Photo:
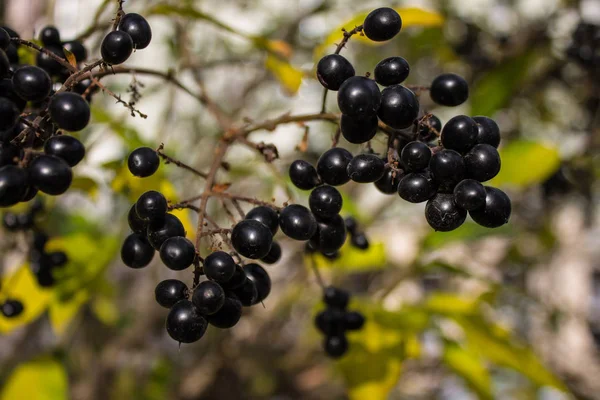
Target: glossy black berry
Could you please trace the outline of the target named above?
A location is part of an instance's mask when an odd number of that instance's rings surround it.
[[[208,279],[221,283],[225,283],[232,279],[236,270],[236,265],[234,260],[228,253],[221,251],[215,251],[205,258],[203,266],[204,272]]]
[[[36,231],[35,233],[34,231],[33,241],[32,245],[33,249],[38,251],[43,252],[45,246],[49,238],[46,234],[42,232]]]
[[[499,127],[495,121],[490,118],[483,116],[476,116],[472,118],[476,122],[478,129],[478,133],[476,143],[479,144],[487,144],[492,146],[496,148],[499,146],[501,138],[500,133]]]
[[[410,67],[407,61],[401,57],[389,57],[379,62],[374,70],[374,76],[377,83],[383,86],[392,86],[404,82],[410,73]]]
[[[358,227],[358,223],[355,218],[350,216],[350,217],[345,218],[344,223],[345,221],[346,230],[349,232],[347,233],[353,234],[357,232]]]
[[[375,81],[365,77],[359,76],[355,76],[346,80],[339,89],[338,94],[338,105],[342,113],[351,117],[360,118],[369,118],[377,112],[381,104],[382,96],[380,91]]]
[[[134,44],[131,36],[127,33],[123,31],[112,31],[106,35],[101,44],[101,55],[104,61],[109,64],[120,64],[126,61],[130,56],[133,51]]]
[[[9,60],[6,54],[3,50],[0,50],[0,78],[5,78],[9,76],[11,71],[10,61]]]
[[[460,207],[455,203],[453,194],[439,193],[428,202],[425,209],[425,217],[430,226],[435,230],[445,232],[454,230],[463,224],[466,218],[467,212],[466,210]]]
[[[0,96],[0,130],[4,131],[11,130],[14,128],[19,118],[19,110],[15,104],[10,100],[6,98]]]
[[[128,158],[128,166],[129,170],[134,176],[143,177],[148,177],[154,174],[160,166],[160,159],[156,151],[148,147],[140,147],[131,152]]]
[[[11,43],[11,39],[10,36],[6,30],[2,28],[0,28],[0,48],[1,50],[6,51]]]
[[[236,325],[241,317],[242,313],[242,305],[238,298],[233,296],[228,295],[225,299],[223,306],[215,313],[206,317],[209,323],[214,326],[218,328],[225,329],[230,328]]]
[[[260,260],[268,264],[272,264],[276,263],[280,260],[282,253],[281,247],[278,243],[274,241],[272,244],[268,254]]]
[[[90,108],[88,102],[79,94],[71,92],[61,92],[52,96],[49,106],[50,115],[54,123],[55,123],[62,129],[69,131],[78,131],[83,129],[89,124],[90,118]]]
[[[480,225],[490,228],[496,228],[506,224],[509,220],[511,212],[511,203],[510,198],[501,190],[493,187],[485,186],[486,196],[485,206],[483,207],[469,212],[474,221]]]
[[[419,110],[419,101],[412,91],[401,85],[396,85],[385,88],[382,92],[382,99],[378,114],[379,118],[386,124],[395,129],[402,129],[411,126],[417,117]]]
[[[398,186],[400,181],[404,175],[401,171],[395,171],[389,167],[386,167],[383,175],[380,179],[375,182],[375,187],[381,192],[385,194],[395,194],[398,190]]]
[[[30,181],[34,186],[42,192],[51,195],[60,195],[67,191],[72,181],[72,171],[69,165],[63,159],[49,155],[40,155],[31,162],[28,168]]]
[[[404,148],[401,153],[401,158],[402,164],[408,168],[408,170],[417,172],[425,169],[428,167],[432,154],[431,149],[424,143],[415,141],[407,144]]]
[[[81,42],[73,40],[74,41],[68,41],[63,43],[62,46],[68,51],[72,53],[75,57],[77,63],[81,63],[87,59],[87,50]]]
[[[55,60],[55,57],[51,57],[48,53],[44,52],[39,52],[36,57],[36,65],[46,71],[49,75],[53,76],[57,76],[65,73],[66,71],[65,67]],[[64,51],[60,45],[52,45],[44,47],[47,51],[62,59],[65,59]]]
[[[258,293],[255,282],[248,278],[244,283],[244,284],[237,288],[233,290],[233,292],[244,307],[249,307],[257,303]]]
[[[24,170],[16,166],[8,165],[0,168],[0,207],[6,207],[11,206],[19,202],[23,196],[27,188],[28,181],[27,179],[27,175]]]
[[[129,267],[137,269],[147,266],[153,259],[155,251],[148,241],[145,236],[139,234],[133,233],[126,238],[122,246],[121,253],[122,262]]]
[[[166,329],[171,338],[181,343],[191,343],[200,339],[205,333],[207,326],[207,321],[198,311],[192,302],[188,300],[181,300],[174,305],[169,312],[166,321]]]
[[[328,336],[338,334],[342,334],[344,330],[344,326],[345,312],[341,310],[334,308],[328,308],[318,313],[315,318],[315,324],[320,331],[324,334]]]
[[[321,84],[327,89],[337,91],[344,82],[355,75],[355,71],[351,63],[344,57],[338,54],[331,54],[323,57],[317,65],[317,77]]]
[[[377,115],[374,115],[363,118],[356,118],[345,115],[342,115],[340,122],[340,127],[343,137],[349,142],[355,144],[360,144],[365,143],[372,139],[377,132],[378,126],[378,119]]]
[[[136,208],[136,212],[140,219],[147,221],[157,221],[162,220],[167,212],[168,208],[167,200],[160,192],[154,191],[147,191],[140,196],[137,201],[135,206]]]
[[[245,219],[236,224],[231,233],[231,242],[236,251],[245,257],[253,259],[259,259],[265,257],[268,253],[272,244],[273,236],[269,227],[258,221]]]
[[[17,107],[19,112],[22,112],[26,106],[27,100],[22,99],[15,91],[13,83],[11,79],[0,79],[0,98],[9,99]],[[3,120],[0,122],[0,126],[5,126],[9,123]],[[1,139],[6,140],[4,137]],[[3,118],[7,118],[4,115]]]
[[[275,235],[278,230],[279,226],[279,217],[277,213],[273,208],[264,206],[258,206],[249,211],[246,215],[244,219],[255,220],[262,223],[270,229],[272,235]]]
[[[65,135],[56,135],[47,140],[44,145],[44,152],[49,155],[53,155],[62,159],[70,166],[72,167],[78,164],[85,156],[85,148],[81,142],[73,136]]]
[[[151,41],[152,35],[152,31],[150,26],[146,19],[140,15],[135,13],[127,13],[122,17],[118,27],[119,30],[129,34],[133,42],[134,47],[139,50],[147,47]]]
[[[340,309],[345,309],[349,303],[350,297],[349,293],[346,291],[332,286],[328,286],[324,291],[323,300],[328,306],[333,307]]]
[[[48,262],[48,258],[45,254],[36,259],[31,259],[31,270],[34,275],[39,286],[47,288],[56,285],[56,279],[53,273],[54,269],[52,265]]]
[[[478,181],[471,179],[465,179],[457,184],[453,192],[455,201],[458,206],[468,211],[479,209],[485,206],[486,196],[486,192],[484,186]]]
[[[386,41],[391,39],[400,32],[402,25],[402,20],[399,14],[392,8],[383,7],[372,11],[365,19],[363,26],[364,34],[371,40],[379,42],[380,41]]]
[[[465,154],[464,159],[467,177],[483,182],[491,179],[497,175],[501,167],[501,163],[500,156],[495,147],[487,144],[476,144],[469,152]]]
[[[338,358],[342,356],[347,352],[348,348],[348,341],[344,335],[337,336],[329,336],[324,339],[324,348],[327,355],[333,358]]]
[[[309,203],[310,209],[315,216],[323,218],[330,218],[336,216],[341,210],[343,201],[340,192],[332,186],[324,185],[314,189],[309,196]]]
[[[430,174],[423,172],[417,172],[413,173],[409,173],[402,178],[398,186],[398,193],[401,198],[412,203],[420,203],[428,200],[434,196],[437,190],[437,185]]]
[[[345,242],[347,237],[347,233],[344,220],[339,214],[324,220],[318,220],[318,229],[315,235],[311,238],[311,242],[314,242],[317,248],[324,254],[333,254],[341,248]]]
[[[470,149],[476,144],[478,133],[478,128],[476,123],[471,117],[460,115],[449,120],[443,128],[441,136],[441,143],[445,148],[454,150],[460,153],[464,153]]]
[[[350,240],[351,238],[351,244],[355,247],[362,250],[367,250],[369,247],[369,242],[367,236],[363,233],[359,233],[351,235]]]
[[[178,236],[169,238],[163,243],[160,249],[160,256],[163,263],[170,269],[179,271],[188,268],[193,262],[196,256],[195,248],[193,243],[185,237]]]
[[[271,289],[271,280],[266,270],[258,264],[252,263],[248,264],[244,267],[244,271],[248,279],[253,281],[256,287],[257,291],[257,297],[254,304],[260,303],[266,299],[270,293]]]
[[[226,290],[231,290],[235,289],[239,287],[244,283],[247,278],[243,268],[239,265],[235,265],[235,270],[232,277],[226,282],[219,283]]]
[[[317,230],[317,223],[315,218],[311,211],[302,205],[292,204],[283,209],[280,214],[280,228],[285,235],[296,240],[309,240],[314,235]]]
[[[441,185],[440,189],[448,191],[452,191],[455,185],[463,179],[465,172],[464,160],[460,154],[453,150],[442,150],[435,153],[430,160],[430,169],[434,179]]]
[[[465,79],[455,74],[450,73],[446,74],[442,74],[435,78],[430,87],[430,94],[431,98],[435,103],[446,106],[457,106],[465,102],[469,96],[469,88]]]
[[[335,147],[322,154],[317,163],[317,172],[322,181],[327,184],[334,186],[342,185],[350,180],[347,171],[347,167],[353,157],[349,151],[342,148]]]
[[[168,308],[172,307],[181,300],[187,299],[188,295],[188,288],[185,283],[179,280],[174,279],[162,280],[156,287],[155,290],[155,298],[157,303],[163,307]]]
[[[305,190],[309,190],[317,186],[320,182],[316,169],[311,164],[306,161],[302,160],[295,160],[290,166],[289,171],[289,175],[291,180],[294,185],[300,189]]]
[[[17,317],[24,311],[24,307],[21,301],[13,299],[6,299],[2,305],[0,306],[0,310],[3,316],[7,318],[12,318]]]
[[[21,158],[22,154],[22,150],[18,146],[8,143],[0,142],[0,167],[7,165],[12,165],[16,164]]]
[[[418,130],[418,140],[425,142],[429,142],[437,138],[440,134],[442,130],[442,125],[440,120],[436,115],[431,115],[429,118],[419,121]]]
[[[375,154],[359,154],[350,161],[347,167],[347,173],[351,180],[360,183],[368,183],[377,181],[382,178],[382,177],[385,172],[385,161]]]
[[[128,224],[131,230],[135,233],[140,233],[145,235],[147,231],[148,221],[144,221],[138,216],[135,207],[135,203],[130,209],[128,213]]]
[[[199,313],[206,315],[210,315],[219,311],[225,302],[225,293],[222,287],[218,283],[211,281],[202,281],[195,289],[192,296],[192,302],[197,308]]]
[[[40,40],[44,46],[55,45],[61,45],[60,34],[57,28],[53,26],[45,26],[41,31],[39,37]]]
[[[344,327],[349,330],[357,330],[361,329],[364,325],[365,321],[365,317],[360,313],[355,311],[351,311],[344,314]]]
[[[52,82],[50,77],[47,72],[40,68],[35,66],[24,66],[17,69],[12,76],[13,87],[16,94],[24,100],[38,102],[44,100],[50,94],[52,87]]]
[[[175,216],[171,214],[166,214],[163,219],[151,221],[148,226],[147,233],[148,240],[152,246],[157,250],[159,250],[164,242],[171,237],[181,236],[185,236],[185,230],[180,220]]]

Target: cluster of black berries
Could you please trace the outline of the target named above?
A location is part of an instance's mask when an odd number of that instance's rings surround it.
[[[346,229],[350,237],[350,243],[355,247],[362,250],[367,250],[369,247],[369,242],[367,237],[364,231],[360,230],[357,221],[352,217],[346,217],[345,222]]]
[[[500,157],[497,150],[500,140],[500,132],[496,123],[489,118],[481,116],[471,118],[460,114],[448,121],[443,128],[440,120],[435,116],[422,112],[417,95],[402,84],[409,74],[409,64],[401,57],[385,58],[374,69],[374,80],[356,75],[350,62],[338,53],[322,57],[317,66],[317,78],[327,90],[338,90],[338,105],[342,113],[340,124],[341,134],[351,143],[366,143],[373,138],[382,123],[390,135],[401,134],[412,136],[413,140],[396,139],[392,151],[381,157],[371,151],[354,156],[345,149],[334,148],[324,153],[318,161],[316,170],[306,162],[296,160],[289,171],[293,184],[302,189],[310,189],[321,183],[336,186],[352,180],[361,183],[373,182],[380,191],[388,194],[397,193],[405,200],[415,203],[428,201],[425,212],[426,219],[436,231],[449,231],[457,228],[465,221],[468,210],[476,222],[487,227],[499,227],[507,222],[511,212],[511,204],[507,195],[498,189],[484,186],[480,183],[492,179],[500,171]],[[457,106],[467,101],[469,90],[466,80],[454,74],[443,74],[434,79],[429,89],[431,98],[435,103],[446,106]],[[384,8],[373,11],[366,19],[363,28],[365,35],[374,40],[389,40],[399,31],[401,26],[400,16],[392,9]],[[439,145],[430,142],[440,136]],[[381,92],[378,85],[386,87]]]
[[[122,16],[116,30],[111,32],[105,36],[101,45],[101,54],[104,61],[109,64],[114,65],[121,64],[127,60],[135,49],[140,50],[146,48],[150,43],[152,36],[151,28],[146,19],[140,15],[135,13],[129,13]]]
[[[328,308],[318,313],[315,319],[315,323],[318,329],[325,335],[324,346],[325,351],[331,358],[338,358],[344,355],[348,349],[348,343],[345,332],[349,330],[357,330],[361,329],[365,322],[365,318],[361,313],[354,311],[346,311],[350,298],[349,292],[330,286],[325,289],[323,300]]]
[[[590,70],[600,73],[600,25],[593,24],[584,22],[580,22],[576,29],[573,33],[571,43],[567,50],[567,55],[583,67]]]

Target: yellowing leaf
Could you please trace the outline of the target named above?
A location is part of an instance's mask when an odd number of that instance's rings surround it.
[[[68,61],[71,66],[76,67],[77,65],[77,63],[75,55],[70,51],[63,47],[63,51]]]
[[[502,162],[502,167],[499,173],[488,185],[493,186],[509,186],[515,188],[525,188],[532,185],[541,183],[555,172],[560,167],[560,157],[557,149],[537,142],[522,140],[517,140],[511,142],[506,146],[500,150],[500,154]]]
[[[465,380],[468,385],[478,394],[480,399],[493,399],[491,380],[489,373],[484,364],[483,360],[477,355],[462,348],[457,344],[453,342],[447,342],[445,345],[442,359],[446,366],[448,367]]]
[[[409,7],[396,7],[395,10],[400,14],[403,23],[402,25],[403,29],[411,26],[432,27],[441,26],[444,22],[444,17],[436,12],[424,10],[419,8]],[[364,20],[370,11],[366,11],[357,14],[351,19],[330,32],[321,45],[316,48],[314,53],[315,58],[319,58],[324,54],[329,51],[333,52],[334,46],[341,42],[343,35],[342,29],[349,31],[358,26],[363,24]],[[369,40],[366,36],[356,35],[349,40],[371,45],[377,45],[381,43]]]
[[[68,397],[68,380],[66,370],[62,364],[51,358],[44,358],[24,363],[18,366],[8,378],[3,388],[0,396],[0,400],[15,400],[19,399],[28,400],[66,400]]]
[[[117,306],[113,300],[105,296],[100,296],[91,303],[92,312],[93,311],[97,318],[105,324],[110,326],[114,326],[117,322],[119,317],[119,312]]]
[[[289,63],[272,54],[268,54],[265,62],[265,66],[275,77],[277,79],[288,94],[295,94],[299,90],[303,77],[303,72],[295,68]]]
[[[360,250],[350,244],[348,239],[345,245],[340,250],[340,257],[334,260],[331,260],[320,254],[316,254],[313,256],[318,268],[330,268],[342,272],[351,272],[379,270],[386,267],[386,261],[385,244],[381,242],[375,243],[371,243],[367,250]],[[307,263],[312,261],[307,257]]]
[[[88,177],[78,176],[73,179],[70,189],[77,189],[82,191],[88,194],[93,198],[97,197],[98,191],[98,183],[94,180]]]
[[[478,311],[479,303],[477,298],[462,296],[450,293],[434,293],[428,297],[424,305],[427,310],[433,313],[446,314],[471,314]]]
[[[61,301],[57,296],[50,304],[49,311],[49,317],[52,328],[57,336],[62,336],[66,331],[70,323],[75,317],[82,306],[88,301],[89,297],[88,292],[84,290],[78,292],[71,298],[65,301]]]
[[[268,52],[278,56],[283,59],[287,60],[291,57],[293,53],[293,49],[289,43],[285,41],[281,40],[273,40],[262,37],[254,37],[253,39],[254,43],[257,47],[265,50]]]

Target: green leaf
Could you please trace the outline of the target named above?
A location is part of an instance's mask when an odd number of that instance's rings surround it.
[[[320,254],[315,254],[312,256],[318,268],[330,268],[336,271],[347,273],[366,271],[371,271],[384,269],[387,265],[387,261],[385,249],[385,244],[381,242],[375,243],[371,243],[367,250],[358,249],[350,244],[348,239],[343,247],[339,251],[341,256],[333,261]],[[309,255],[307,257],[306,263],[312,262]]]
[[[248,38],[248,36],[223,23],[212,16],[197,9],[190,5],[178,6],[166,4],[158,4],[147,11],[146,15],[177,15],[188,19],[201,20],[208,22],[220,28],[221,29],[245,38]]]
[[[445,365],[465,380],[465,381],[478,395],[480,399],[492,399],[492,384],[490,376],[481,357],[476,354],[461,347],[456,342],[446,341],[442,358]]]
[[[62,364],[51,358],[43,358],[36,360],[21,364],[12,372],[3,388],[0,396],[0,400],[15,400],[19,399],[34,400],[66,400],[68,397],[68,382],[66,370]]]
[[[431,231],[424,239],[423,244],[423,248],[428,250],[439,248],[453,242],[469,242],[479,240],[488,236],[507,236],[513,233],[513,228],[509,223],[498,228],[492,229],[483,227],[480,225],[470,221],[463,224],[462,226],[455,230],[450,232],[439,232]]]
[[[559,153],[557,149],[537,142],[522,140],[517,140],[511,142],[506,146],[500,150],[500,154],[502,162],[502,167],[500,173],[487,185],[496,186],[508,186],[521,189],[525,188],[529,186],[541,183],[558,170],[561,161]]]

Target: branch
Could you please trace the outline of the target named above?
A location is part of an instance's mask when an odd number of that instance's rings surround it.
[[[162,142],[156,151],[159,156],[164,159],[166,164],[172,163],[181,168],[189,171],[203,178],[207,178],[207,174],[200,171],[182,162],[167,155],[163,152],[164,146]]]
[[[51,51],[36,44],[32,42],[23,39],[17,38],[11,38],[11,41],[16,42],[20,44],[33,49],[39,52],[47,55],[55,61],[60,64],[72,73],[77,71],[77,69],[69,63],[66,59],[62,58]]]

